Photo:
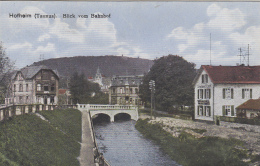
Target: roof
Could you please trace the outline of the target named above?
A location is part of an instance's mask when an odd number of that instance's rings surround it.
[[[111,86],[122,86],[126,85],[133,86],[137,86],[141,84],[143,77],[144,76],[137,76],[131,75],[133,76],[114,76],[111,81]]]
[[[260,66],[218,66],[202,65],[201,68],[205,70],[209,76],[212,82],[216,84],[221,83],[237,83],[260,84]],[[198,73],[201,74],[202,70]]]
[[[260,99],[251,99],[242,104],[237,107],[237,109],[247,109],[260,110]]]
[[[23,68],[15,73],[12,77],[12,79],[14,79],[17,73],[18,72],[20,71],[24,77],[26,79],[30,79],[36,75],[40,70],[44,69],[48,70],[52,70],[56,75],[58,78],[58,72],[55,70],[53,70],[47,67],[48,66],[41,65],[39,66],[28,66]]]
[[[59,94],[65,94],[67,90],[65,89],[59,89]]]

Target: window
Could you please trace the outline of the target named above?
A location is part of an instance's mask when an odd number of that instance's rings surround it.
[[[198,106],[198,115],[203,116],[205,116],[210,117],[211,115],[211,107],[209,106]]]
[[[19,84],[19,92],[22,92],[23,90],[23,85],[21,84]]]
[[[12,91],[16,92],[16,85],[15,83],[13,88],[15,89]]]
[[[120,93],[122,94],[123,93],[123,89],[121,87],[120,89]]]
[[[26,102],[28,105],[29,101],[29,96],[26,96]]]
[[[202,77],[202,83],[208,83],[208,75],[207,74],[203,74]]]
[[[234,91],[233,93],[233,88],[223,88],[223,99],[233,99],[233,95]]]
[[[55,78],[52,74],[51,79],[51,80],[55,80]]]
[[[135,88],[135,93],[138,94],[138,88]]]
[[[23,96],[19,96],[19,103],[22,104],[23,104]]]
[[[41,99],[40,101],[40,96],[37,96],[36,99],[37,103],[40,103]]]
[[[203,106],[198,106],[198,115],[201,115],[202,117],[203,113]]]
[[[210,91],[211,93],[210,89],[205,89],[205,99],[210,99],[211,98],[211,94]]]
[[[27,83],[26,85],[26,92],[30,91],[29,90],[29,87]]]
[[[252,99],[252,89],[251,89],[245,88],[247,89],[242,89],[242,99]]]
[[[206,117],[207,116],[211,116],[211,113],[210,106],[205,106]]]
[[[235,116],[234,105],[223,105],[222,108],[223,116]]]
[[[134,93],[133,92],[133,89],[131,87],[130,89],[130,94]]]
[[[51,91],[54,92],[55,91],[55,87],[53,83],[51,86]]]
[[[49,87],[48,86],[44,86],[44,91],[49,91]]]
[[[203,99],[203,89],[198,89],[198,99]]]

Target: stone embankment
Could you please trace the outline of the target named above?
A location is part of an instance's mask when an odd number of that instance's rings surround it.
[[[260,135],[259,131],[260,126],[247,125],[241,124],[221,122],[220,126],[215,125],[213,124],[209,124],[202,122],[195,122],[191,120],[185,120],[166,117],[158,117],[155,119],[150,121],[150,123],[158,123],[162,125],[164,129],[165,130],[172,134],[173,136],[178,137],[181,132],[184,131],[193,135],[198,138],[208,136],[218,137],[225,138],[234,138],[242,141],[246,143],[246,148],[250,150],[253,154],[257,154],[260,155]],[[145,119],[145,118],[149,118],[149,116],[145,115],[141,115],[140,118]]]

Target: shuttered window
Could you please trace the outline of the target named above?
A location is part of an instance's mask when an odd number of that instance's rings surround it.
[[[243,88],[245,89],[242,89],[242,99],[252,99],[252,89],[247,88]]]
[[[235,116],[235,114],[234,105],[223,105],[222,108],[222,115],[225,116]]]
[[[223,93],[223,99],[233,99],[234,97],[234,92],[233,88],[223,88],[222,95]]]
[[[205,98],[206,99],[210,99],[211,97],[211,90],[209,89],[205,89],[205,96],[204,94]]]

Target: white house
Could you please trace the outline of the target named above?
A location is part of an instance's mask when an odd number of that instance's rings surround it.
[[[204,120],[213,121],[215,116],[227,116],[236,117],[236,108],[243,103],[250,99],[258,99],[260,96],[260,66],[216,66],[202,65],[193,83],[195,92],[194,101],[195,105],[194,114],[196,119]]]

